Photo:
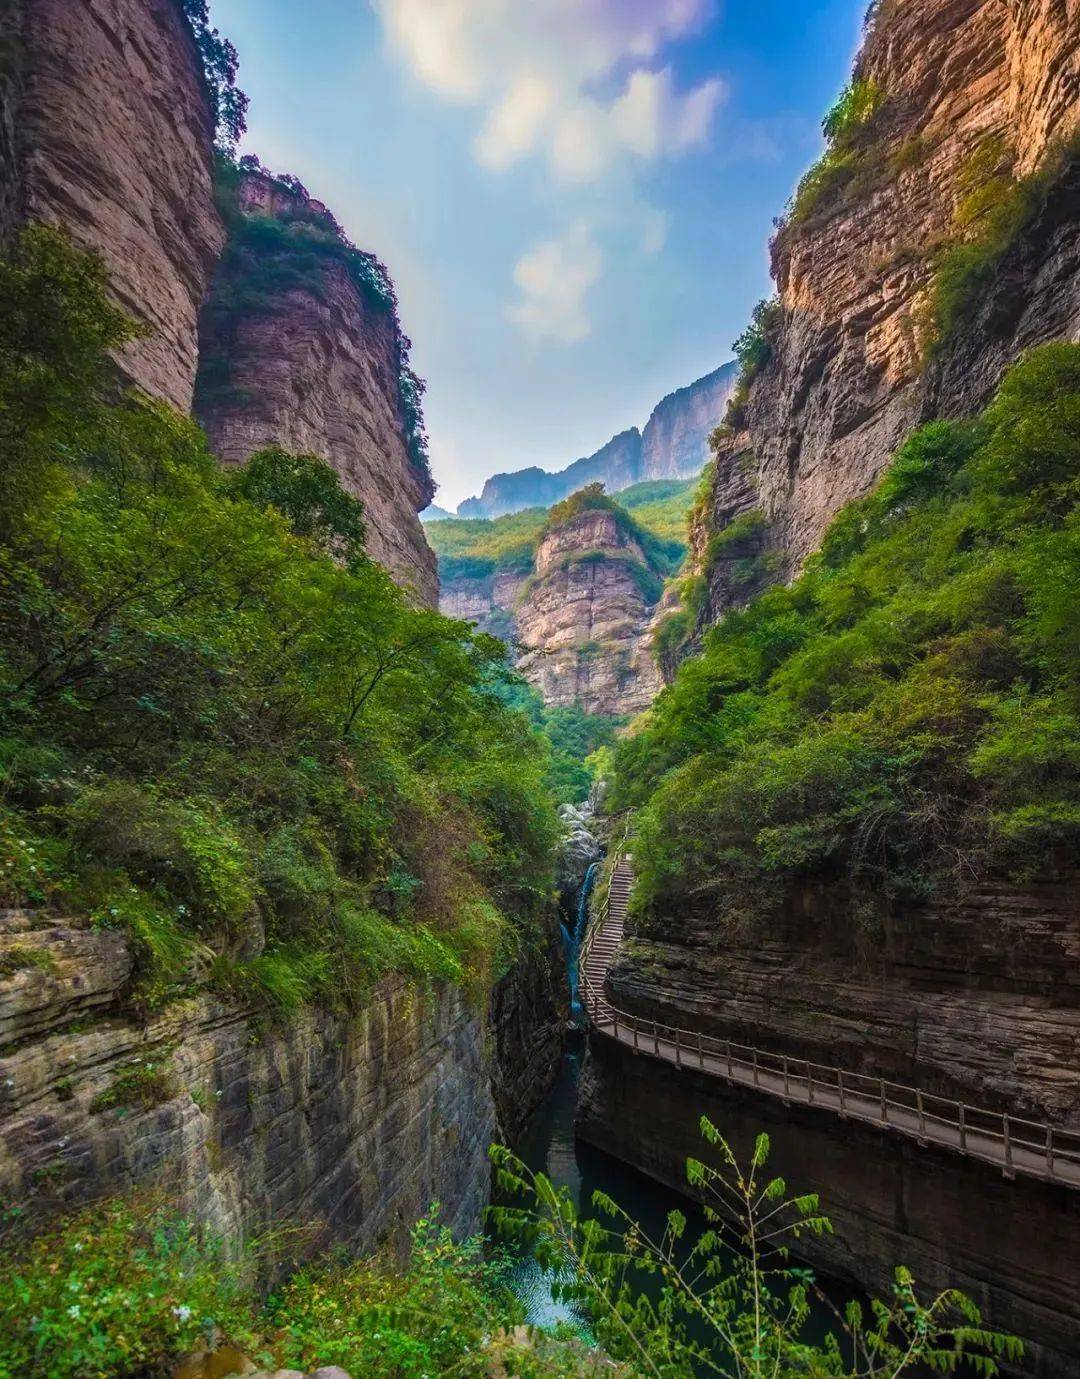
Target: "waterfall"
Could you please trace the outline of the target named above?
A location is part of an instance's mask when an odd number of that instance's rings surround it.
[[[561,925],[566,953],[570,996],[571,1022],[576,1026],[582,1025],[582,1009],[579,997],[579,984],[578,961],[580,949],[588,919],[588,903],[599,862],[594,860],[587,868],[579,892],[576,919],[572,928],[565,924]]]

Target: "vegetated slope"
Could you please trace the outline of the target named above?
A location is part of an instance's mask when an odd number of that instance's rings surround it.
[[[495,518],[437,518],[426,529],[426,537],[439,559],[439,576],[447,592],[458,578],[478,578],[495,573],[529,571],[548,518],[550,508],[536,507]],[[640,527],[670,547],[663,557],[666,564],[673,562],[676,546],[686,553],[686,517],[694,491],[696,479],[645,481],[618,492],[617,506],[632,514]]]
[[[600,482],[611,492],[620,492],[642,481],[687,478],[697,474],[708,457],[708,437],[722,418],[736,381],[736,365],[729,363],[666,397],[655,407],[643,431],[633,427],[616,435],[598,451],[554,473],[535,467],[489,477],[480,496],[460,503],[457,514],[462,518],[497,517],[535,506],[546,506],[563,499],[584,486]]]
[[[116,395],[109,355],[130,337],[129,321],[109,304],[103,271],[55,232],[35,227],[0,267],[0,445],[2,449],[0,731],[3,938],[1,1043],[5,1056],[2,1192],[33,1221],[78,1198],[134,1183],[166,1164],[177,1188],[239,1235],[300,1210],[320,1212],[344,1239],[369,1239],[441,1191],[457,1225],[475,1226],[489,1181],[482,1154],[494,1129],[482,999],[542,938],[556,833],[547,748],[523,715],[506,707],[503,647],[411,602],[362,550],[362,513],[324,462],[268,449],[237,470],[222,471],[194,422],[134,395]],[[368,1164],[390,1160],[396,1168],[363,1185]],[[221,1119],[196,1103],[221,1094]],[[385,1113],[371,1114],[372,1086]]]
[[[993,0],[921,0],[901,5],[885,0],[873,6],[851,83],[825,119],[826,151],[801,181],[771,247],[777,298],[761,305],[738,350],[743,371],[729,420],[732,434],[718,446],[711,519],[714,533],[745,509],[760,508],[769,524],[764,539],[791,573],[814,550],[839,507],[870,490],[911,428],[934,417],[970,415],[988,401],[1004,370],[1027,346],[1080,333],[1080,173],[1076,141],[1080,123],[1080,29],[1075,4],[1036,0],[1006,7]],[[714,621],[729,603],[721,578],[703,618]]]
[[[874,494],[844,509],[828,530],[821,552],[793,584],[769,589],[708,633],[702,656],[686,662],[655,706],[649,726],[617,751],[616,801],[643,804],[637,851],[641,913],[667,910],[707,887],[719,913],[768,912],[799,877],[832,878],[867,912],[903,898],[914,902],[995,867],[1028,874],[1075,841],[1080,823],[1080,631],[1072,591],[1080,571],[1080,346],[1060,345],[1039,349],[1011,372],[993,406],[976,422],[935,422],[911,436]]]
[[[913,433],[874,492],[841,510],[799,578],[764,590],[705,634],[702,652],[684,661],[637,734],[616,742],[612,807],[638,804],[630,843],[638,879],[630,939],[609,979],[613,1003],[646,1019],[903,1084],[968,1105],[1074,1128],[1080,1126],[1080,1074],[1074,1054],[1080,999],[1074,957],[1080,937],[1075,856],[1080,829],[1080,616],[1074,592],[1080,580],[1080,344],[1040,346],[1009,372],[992,407],[971,422],[936,421]],[[1026,1346],[1022,1374],[1074,1374],[1080,1321],[1075,1294],[1056,1284],[1076,1234],[1071,1193],[1010,1183],[994,1201],[995,1232],[987,1232],[986,1200],[1001,1178],[958,1157],[903,1152],[876,1130],[853,1142],[847,1123],[778,1111],[785,1166],[834,1203],[835,1238],[807,1245],[810,1259],[879,1287],[897,1256],[937,1286],[947,1280],[983,1298],[990,1322],[1019,1332]],[[630,1055],[595,1059],[585,1089],[579,1132],[654,1172],[669,1173],[687,1151],[675,1094]],[[716,1094],[740,1140],[774,1120],[765,1097],[730,1098],[722,1087]]]
[[[200,318],[200,360],[194,408],[216,454],[228,464],[238,464],[269,443],[327,460],[338,474],[345,489],[364,502],[368,552],[429,605],[437,600],[435,562],[416,515],[434,496],[421,410],[423,385],[409,366],[409,341],[401,329],[393,286],[385,267],[371,254],[356,250],[325,206],[311,198],[295,179],[275,177],[248,156],[238,165],[219,157],[216,191],[229,238]]]

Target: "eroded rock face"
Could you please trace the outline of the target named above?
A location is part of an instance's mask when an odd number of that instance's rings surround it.
[[[518,667],[549,705],[579,704],[586,712],[609,715],[632,714],[648,706],[658,691],[661,680],[651,652],[649,628],[653,604],[647,596],[650,575],[641,549],[609,512],[586,510],[546,535],[536,552],[534,576],[519,599],[515,612],[519,640],[526,649]]]
[[[789,897],[782,916],[743,929],[703,904],[652,920],[610,977],[620,1007],[745,1043],[891,1079],[988,1107],[1080,1127],[1080,895],[1072,875],[1025,888],[987,882],[951,902],[922,907],[910,905],[868,928],[848,909],[834,887],[808,887]]]
[[[66,225],[77,244],[103,255],[119,305],[148,328],[147,337],[128,346],[118,362],[125,379],[184,412],[190,410],[197,362],[197,314],[225,236],[213,199],[213,118],[192,36],[176,0],[8,0],[0,23],[5,49],[5,70],[0,84],[0,232],[9,235],[29,219]]]
[[[488,1022],[493,1035],[496,1067],[493,1090],[500,1142],[513,1145],[552,1087],[559,1070],[569,1013],[569,993],[566,960],[556,915],[553,909],[524,941],[524,948],[512,971],[494,988]]]
[[[723,417],[736,380],[736,367],[729,363],[691,384],[667,396],[656,406],[642,434],[642,479],[687,478],[697,475],[709,458],[708,437]]]
[[[326,458],[339,474],[344,487],[364,503],[368,552],[425,603],[435,604],[438,594],[436,562],[416,515],[434,496],[430,478],[410,461],[398,381],[402,365],[401,337],[393,312],[375,304],[359,289],[343,260],[327,256],[320,259],[313,282],[282,290],[257,283],[259,254],[233,262],[227,255],[215,279],[202,319],[202,370],[196,397],[196,412],[216,453],[227,464],[240,464],[258,449],[273,444]],[[245,215],[320,216],[326,210],[300,193],[291,193],[257,173],[243,179],[239,206]]]
[[[973,326],[949,343],[929,369],[923,369],[924,311],[936,247],[949,235],[973,155],[994,136],[1013,150],[1015,175],[1027,174],[1080,124],[1080,3],[1076,0],[915,0],[882,6],[857,65],[857,75],[875,83],[886,96],[878,150],[882,173],[864,194],[780,232],[773,246],[773,268],[782,307],[782,324],[773,337],[773,358],[752,389],[748,415],[760,502],[774,524],[774,539],[794,570],[814,548],[837,509],[873,486],[907,432],[930,415],[971,413],[984,403],[1008,364],[1027,346],[1050,339],[1080,337],[1080,300],[1075,179],[1055,195],[1042,224],[1033,226],[999,267]]]
[[[576,1132],[582,1138],[674,1188],[687,1193],[686,1160],[711,1157],[698,1129],[699,1118],[706,1114],[732,1145],[740,1163],[748,1163],[760,1132],[770,1136],[769,1172],[784,1177],[790,1193],[817,1192],[834,1233],[802,1236],[794,1247],[797,1257],[876,1296],[888,1297],[900,1261],[913,1272],[922,1297],[947,1287],[960,1289],[979,1305],[986,1325],[1020,1336],[1026,1345],[1022,1362],[1003,1366],[1006,1373],[1036,1379],[1073,1379],[1080,1370],[1080,1193],[1020,1176],[1008,1182],[995,1167],[884,1132],[823,1110],[783,1103],[686,1068],[680,1071],[602,1037],[592,1039],[582,1078]]]
[[[435,1198],[442,1202],[445,1219],[461,1233],[477,1229],[490,1184],[486,1151],[496,1131],[493,1087],[501,1102],[529,1107],[544,1094],[558,1064],[564,1010],[550,945],[542,945],[504,983],[495,999],[495,1063],[488,1058],[485,1019],[450,987],[423,994],[392,978],[379,983],[364,1014],[350,1021],[315,1009],[280,1028],[238,1006],[204,996],[171,1004],[144,1024],[124,1016],[120,998],[133,964],[123,936],[73,922],[10,913],[0,918],[0,1199],[21,1204],[31,1225],[93,1197],[155,1182],[231,1238],[290,1223],[312,1223],[321,1230],[312,1245],[343,1241],[365,1250],[404,1233]],[[156,1075],[143,1105],[138,1078]]]

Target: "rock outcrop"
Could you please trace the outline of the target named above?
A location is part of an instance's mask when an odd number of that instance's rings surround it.
[[[545,534],[536,552],[534,573],[522,590],[515,608],[517,637],[525,651],[518,667],[549,705],[579,704],[587,713],[619,715],[636,713],[649,705],[660,687],[660,677],[651,653],[650,630],[651,612],[660,594],[660,583],[635,538],[612,512],[587,508]]]
[[[68,0],[11,0],[0,19],[4,56],[0,85],[0,232],[7,237],[30,219],[64,225],[79,245],[102,254],[119,304],[148,330],[145,337],[127,346],[118,362],[125,379],[184,412],[190,409],[197,364],[197,315],[224,240],[224,230],[212,198],[214,117],[193,37],[178,0],[105,0],[101,3],[72,3]]]
[[[411,457],[400,380],[405,363],[404,344],[392,300],[366,290],[355,268],[379,271],[374,262],[349,246],[324,206],[270,176],[254,171],[240,179],[233,233],[202,314],[201,363],[194,407],[216,453],[227,464],[240,463],[267,444],[323,457],[336,469],[346,489],[364,502],[368,552],[429,605],[437,601],[436,563],[416,515],[434,496],[430,474]]]
[[[0,931],[6,961],[0,969],[0,1197],[19,1204],[31,1224],[92,1197],[155,1182],[232,1238],[288,1223],[313,1223],[327,1239],[368,1247],[407,1228],[437,1198],[458,1230],[475,1230],[489,1189],[486,1150],[495,1127],[483,1021],[449,987],[423,996],[396,979],[380,982],[363,1017],[351,1020],[314,1010],[282,1029],[244,1009],[205,996],[177,1002],[141,1023],[124,1015],[120,999],[132,959],[119,933],[8,914]]]
[[[793,570],[814,550],[836,510],[874,485],[907,432],[930,416],[971,414],[986,402],[1005,369],[1025,347],[1051,339],[1080,337],[1080,249],[1075,135],[1080,128],[1080,6],[1076,0],[1026,0],[1007,6],[995,0],[879,0],[854,75],[880,93],[883,104],[868,132],[861,175],[783,224],[771,247],[780,318],[768,331],[771,357],[750,390],[745,443],[723,446],[716,470],[719,509],[733,468],[752,455],[757,498],[772,524],[771,541]],[[1000,257],[990,257],[982,286],[944,338],[936,338],[929,304],[943,246],[981,234],[981,222],[964,200],[993,179],[1002,198],[1016,182],[1053,165],[1050,190],[1027,187],[1039,210]]]
[[[551,506],[589,483],[602,482],[609,493],[615,493],[642,481],[666,478],[684,479],[697,475],[709,457],[708,437],[722,419],[735,382],[735,366],[730,363],[665,397],[654,409],[642,433],[635,427],[617,434],[599,450],[554,473],[536,467],[494,475],[485,482],[481,496],[461,502],[456,515],[465,518],[492,518],[537,506]]]
[[[351,1019],[313,1009],[280,1026],[246,1008],[204,995],[172,1003],[142,1021],[122,1001],[134,961],[123,934],[74,921],[10,912],[0,916],[0,1200],[21,1206],[23,1222],[33,1225],[91,1198],[138,1186],[163,1185],[178,1202],[234,1239],[288,1223],[314,1225],[313,1246],[339,1240],[365,1250],[404,1233],[435,1199],[458,1232],[477,1230],[489,1187],[488,1145],[496,1134],[495,1102],[505,1131],[511,1134],[546,1091],[558,1068],[565,1017],[565,982],[554,921],[495,993],[491,1023],[495,1056],[491,1059],[484,1017],[450,986],[423,993],[394,977],[378,983],[363,1014]]]

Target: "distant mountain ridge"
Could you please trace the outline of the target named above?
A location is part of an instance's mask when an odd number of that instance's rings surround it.
[[[645,480],[695,477],[709,457],[708,436],[723,417],[728,399],[735,385],[737,368],[731,361],[694,382],[664,397],[655,407],[643,431],[633,427],[614,436],[594,454],[577,460],[561,471],[551,472],[535,467],[494,475],[485,482],[481,495],[461,502],[456,513],[461,518],[493,518],[514,513],[529,507],[550,507],[591,482],[603,482],[609,493],[616,493]],[[423,513],[427,521],[438,514]]]

